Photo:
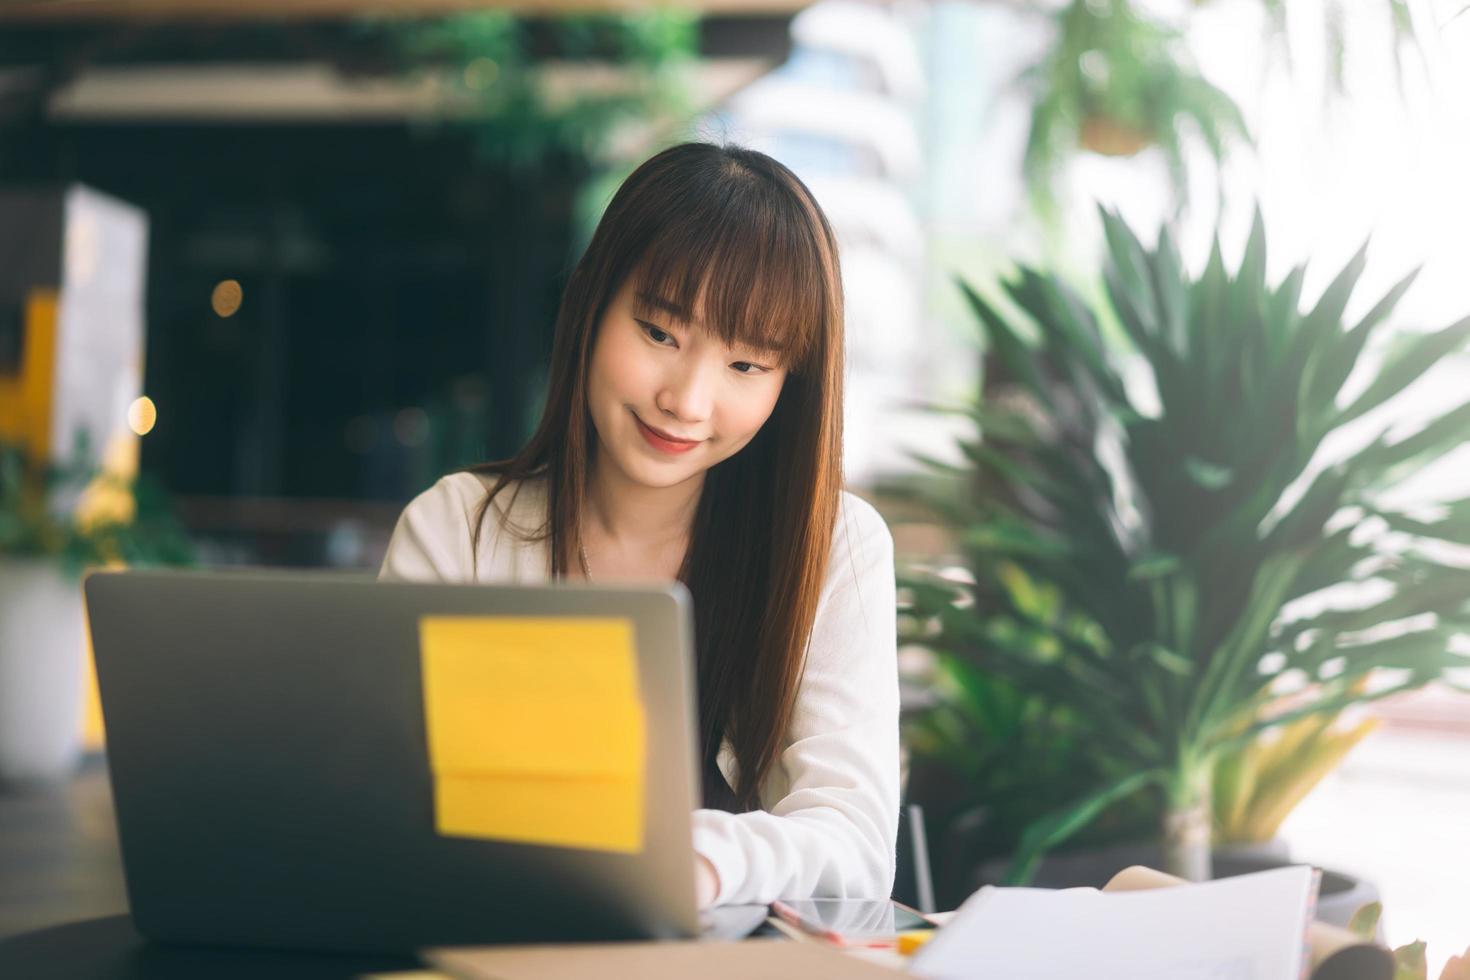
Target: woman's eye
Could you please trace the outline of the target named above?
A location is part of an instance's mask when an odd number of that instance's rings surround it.
[[[676,347],[675,338],[667,332],[649,323],[639,320],[638,324],[648,337],[652,341],[658,345]],[[756,376],[767,373],[769,369],[761,365],[751,362],[739,361],[731,365],[741,376]]]
[[[647,323],[641,324],[646,333],[655,343],[664,344],[666,340],[674,339],[667,333]]]

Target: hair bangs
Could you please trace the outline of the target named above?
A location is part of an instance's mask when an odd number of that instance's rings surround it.
[[[719,213],[712,215],[703,209],[690,209],[682,219],[671,220],[648,246],[638,270],[633,303],[641,315],[658,311],[690,324],[703,290],[703,327],[729,347],[773,353],[781,365],[796,373],[809,363],[831,304],[821,256],[811,240],[809,223],[797,202],[784,193],[771,194],[768,185],[720,202]]]

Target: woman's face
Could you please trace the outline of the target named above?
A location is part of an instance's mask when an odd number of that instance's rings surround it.
[[[648,487],[672,487],[734,455],[754,437],[774,409],[787,373],[771,352],[728,347],[702,326],[702,296],[689,324],[662,310],[639,318],[634,316],[633,283],[631,276],[614,297],[598,326],[590,364],[588,399],[601,453],[630,480]]]

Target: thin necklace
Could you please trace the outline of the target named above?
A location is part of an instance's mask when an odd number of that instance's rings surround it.
[[[580,537],[581,537],[579,528],[579,553],[581,568],[585,578],[588,582],[592,581],[585,545],[581,543]]]

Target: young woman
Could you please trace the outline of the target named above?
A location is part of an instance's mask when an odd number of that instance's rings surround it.
[[[804,183],[764,153],[692,142],[667,149],[642,164],[618,190],[568,283],[557,320],[547,402],[539,428],[519,455],[446,476],[407,506],[392,536],[381,578],[464,582],[680,580],[694,597],[704,798],[693,818],[700,905],[814,896],[887,898],[893,882],[899,782],[894,565],[891,536],[874,508],[841,488],[844,320],[838,253],[830,227]]]

